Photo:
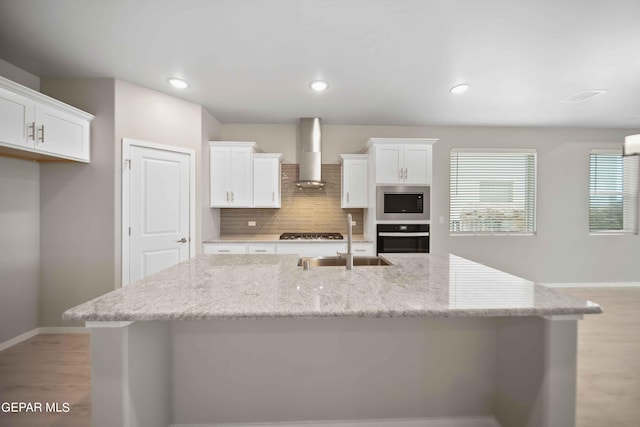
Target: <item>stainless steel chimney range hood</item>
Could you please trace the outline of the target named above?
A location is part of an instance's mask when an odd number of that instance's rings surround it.
[[[294,183],[301,188],[320,188],[324,187],[326,183],[321,180],[321,122],[320,118],[300,118],[299,123],[299,130],[297,148],[297,160],[299,164],[299,180]]]

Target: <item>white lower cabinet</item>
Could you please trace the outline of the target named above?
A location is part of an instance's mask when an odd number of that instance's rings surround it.
[[[332,243],[321,242],[311,242],[307,243],[289,242],[221,243],[207,243],[203,244],[205,254],[245,254],[249,253],[256,254],[290,254],[309,257],[316,256],[334,256],[339,252],[346,252],[347,248],[347,241]],[[353,243],[352,249],[355,256],[371,256],[375,255],[375,250],[374,243],[364,242]]]
[[[276,253],[276,244],[270,243],[252,243],[247,245],[247,252],[256,254],[265,253],[273,254]]]
[[[203,245],[205,254],[243,254],[247,253],[247,245],[244,243],[233,243],[225,244],[211,243],[207,243]]]

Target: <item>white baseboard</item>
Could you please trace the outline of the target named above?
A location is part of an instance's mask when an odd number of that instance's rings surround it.
[[[32,330],[27,332],[26,332],[4,342],[0,343],[0,351],[4,350],[26,340],[38,334],[39,332],[39,327]]]
[[[39,334],[75,334],[88,333],[90,332],[87,328],[83,327],[40,327],[24,333],[11,339],[4,342],[0,343],[0,351],[4,350]]]
[[[81,334],[91,332],[87,328],[83,327],[39,327],[39,334]]]
[[[543,285],[552,288],[603,288],[626,287],[640,287],[640,282],[577,282],[573,283],[540,283]]]
[[[460,417],[458,418],[432,418],[410,419],[389,419],[367,420],[337,421],[311,421],[291,422],[269,423],[243,423],[221,424],[174,424],[170,427],[501,427],[495,417]]]

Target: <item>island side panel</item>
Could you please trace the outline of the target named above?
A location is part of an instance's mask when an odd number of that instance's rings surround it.
[[[509,318],[502,318],[498,324],[498,347],[496,416],[502,427],[575,427],[577,345],[577,323],[576,316],[553,316],[549,320],[537,317]]]
[[[281,319],[198,321],[177,321],[172,326],[172,369],[174,425],[232,423],[408,418],[492,417],[494,413],[496,369],[496,318],[348,318],[296,319]]]
[[[167,426],[171,424],[170,383],[170,366],[169,325],[165,322],[88,322],[87,326],[91,331],[91,347],[92,369],[91,375],[92,395],[92,427],[111,427],[115,425],[127,427]]]

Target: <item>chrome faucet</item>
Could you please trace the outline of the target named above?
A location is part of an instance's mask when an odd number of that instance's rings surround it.
[[[343,257],[341,256],[346,256],[346,270],[352,270],[353,266],[353,259],[352,242],[353,238],[352,233],[352,226],[353,222],[351,213],[347,214],[348,230],[347,253],[342,253],[338,252],[338,256]]]

